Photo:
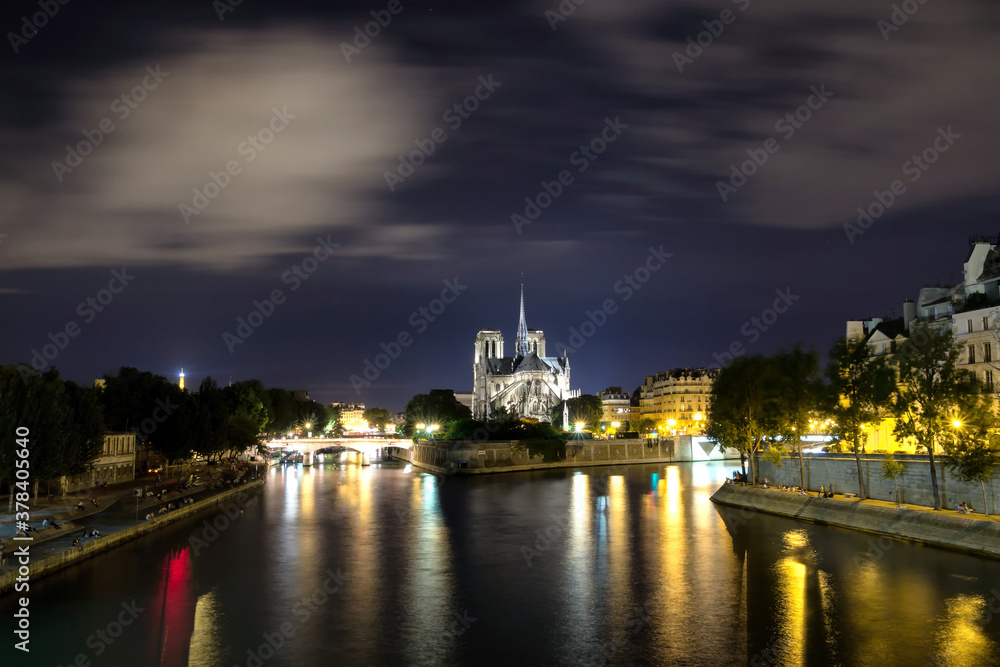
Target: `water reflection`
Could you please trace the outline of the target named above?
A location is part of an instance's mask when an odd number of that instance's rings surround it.
[[[982,620],[987,618],[987,601],[983,596],[959,595],[946,601],[946,612],[937,620],[935,638],[935,654],[931,657],[941,664],[958,667],[973,667],[989,664],[996,659],[997,643],[987,636],[984,630]]]
[[[196,597],[192,567],[192,556],[190,548],[184,547],[166,556],[162,561],[158,574],[155,595],[146,605],[142,620],[146,627],[146,635],[155,640],[146,643],[146,656],[143,664],[161,667],[181,667],[187,664],[188,650],[194,627],[194,612],[196,604]]]
[[[409,548],[403,584],[404,609],[400,631],[408,648],[408,662],[414,665],[452,663],[455,637],[450,631],[460,610],[456,609],[453,592],[452,554],[448,530],[444,523],[441,511],[439,482],[432,474],[411,475],[411,485],[407,544]]]
[[[267,667],[317,664],[692,665],[989,665],[998,663],[1000,563],[783,518],[712,506],[706,499],[726,467],[681,464],[556,471],[440,481],[415,469],[344,466],[274,469],[260,498],[196,556],[186,546],[192,531],[213,513],[162,530],[51,577],[32,582],[33,641],[32,664],[68,664],[76,653],[90,651],[86,636],[115,619],[121,602],[136,599],[146,610],[103,656],[105,665],[247,665],[249,653],[284,621],[295,623],[295,635],[262,663]],[[324,582],[326,569],[343,571],[344,586],[314,606],[307,620],[291,611]],[[538,530],[553,537],[527,563],[523,547],[535,548]],[[0,665],[24,664],[8,645],[0,650]],[[0,598],[0,614],[9,618],[14,608],[11,597]],[[466,610],[478,621],[466,629],[455,624]]]
[[[194,625],[190,642],[189,652],[188,667],[214,667],[222,662],[222,647],[218,635],[219,625],[222,620],[216,597],[215,589],[197,598],[194,616]]]

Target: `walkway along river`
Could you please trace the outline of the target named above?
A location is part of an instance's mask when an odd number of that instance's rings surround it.
[[[403,465],[284,467],[270,470],[268,482],[238,517],[208,540],[213,511],[187,519],[31,584],[31,652],[28,660],[13,648],[11,630],[14,596],[0,598],[6,641],[0,651],[0,664],[9,665],[401,665],[515,664],[526,665],[996,665],[1000,640],[1000,562],[735,508],[717,507],[708,499],[735,467],[718,462],[536,471],[483,477],[437,477]]]

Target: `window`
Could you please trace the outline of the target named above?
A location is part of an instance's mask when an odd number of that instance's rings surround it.
[[[987,390],[992,391],[993,389],[993,370],[984,371],[984,385]]]
[[[973,343],[968,346],[968,363],[972,364],[976,363],[975,346]]]
[[[987,316],[983,316],[982,320],[983,324],[983,330],[985,331],[989,329],[988,322],[988,318]]]
[[[983,362],[991,362],[992,360],[991,347],[991,343],[984,343],[984,347]]]
[[[970,333],[973,331],[972,326],[972,322],[971,318],[967,320],[967,332]]]

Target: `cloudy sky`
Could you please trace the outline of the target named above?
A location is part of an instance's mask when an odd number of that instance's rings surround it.
[[[850,319],[893,314],[925,284],[959,283],[970,236],[998,232],[999,7],[989,0],[928,0],[923,4],[860,1],[728,0],[698,3],[625,0],[535,1],[490,4],[422,0],[358,3],[265,2],[69,3],[43,13],[44,3],[13,0],[4,6],[0,109],[0,363],[51,363],[66,377],[85,383],[124,364],[172,377],[184,366],[191,386],[209,374],[221,382],[259,377],[266,385],[308,390],[316,400],[358,400],[400,411],[410,396],[435,388],[471,389],[473,342],[479,328],[501,328],[511,351],[517,323],[519,286],[524,280],[528,326],[545,330],[550,352],[569,344],[573,384],[589,394],[616,384],[631,390],[648,374],[674,367],[711,365],[734,344],[764,354],[798,342],[826,351]],[[352,382],[400,337],[410,343]],[[878,212],[892,198],[883,215],[858,227],[858,206]]]

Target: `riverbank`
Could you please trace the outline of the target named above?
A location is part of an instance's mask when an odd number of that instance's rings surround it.
[[[100,554],[166,526],[177,522],[227,501],[238,502],[237,497],[259,488],[265,483],[265,477],[257,480],[233,487],[196,502],[156,516],[155,523],[143,522],[133,524],[82,544],[82,548],[73,548],[38,559],[31,557],[31,542],[21,542],[7,539],[7,567],[0,575],[0,595],[12,590],[20,575],[18,571],[19,559],[17,549],[28,545],[29,577],[32,581],[75,564],[83,560]]]
[[[731,484],[724,484],[710,498],[717,504],[788,517],[820,524],[844,528],[1000,559],[1000,520],[979,514],[960,514],[947,510],[935,511],[930,508],[907,506],[898,509],[893,503],[842,497],[821,498],[814,494],[804,495],[792,492]]]
[[[410,448],[386,447],[385,452],[390,456],[439,474],[472,475],[552,469],[617,465],[720,461],[739,458],[735,452],[720,452],[714,444],[708,447],[691,436],[681,436],[676,438],[604,440],[571,440],[558,446],[551,446],[542,452],[532,448],[533,441],[421,441]]]

